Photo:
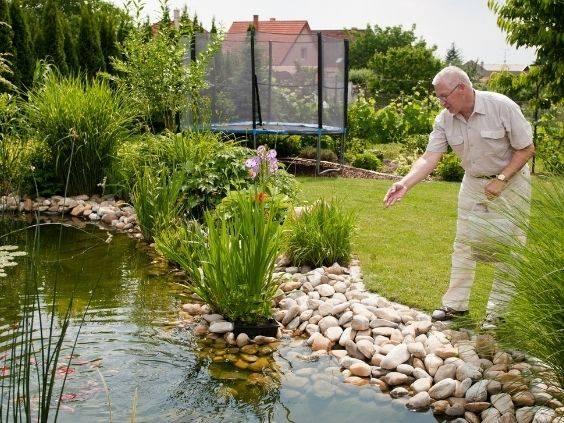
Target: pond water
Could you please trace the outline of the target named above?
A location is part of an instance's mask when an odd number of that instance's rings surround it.
[[[188,295],[163,262],[150,255],[145,244],[121,234],[110,235],[94,225],[75,222],[74,228],[53,224],[25,229],[29,223],[0,216],[0,245],[14,245],[29,255],[12,258],[19,264],[5,268],[6,277],[0,277],[0,358],[9,353],[12,329],[22,314],[26,281],[36,280],[43,311],[54,302],[55,320],[61,322],[72,296],[72,317],[61,355],[59,368],[65,369],[80,323],[84,319],[70,367],[67,371],[67,379],[59,422],[103,422],[110,421],[130,421],[134,409],[136,422],[226,422],[241,421],[308,422],[312,421],[335,422],[436,422],[431,413],[414,413],[407,410],[403,401],[392,399],[372,386],[358,387],[344,384],[335,359],[323,357],[317,361],[303,360],[311,351],[295,340],[285,339],[269,357],[269,372],[255,372],[239,369],[230,362],[224,362],[211,345],[192,335],[190,329],[178,327],[179,310]]]

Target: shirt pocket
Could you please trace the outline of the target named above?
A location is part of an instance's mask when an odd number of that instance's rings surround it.
[[[461,157],[464,149],[464,140],[462,136],[460,135],[450,135],[452,136],[448,136],[448,143],[454,152],[460,157]]]
[[[483,153],[487,155],[491,155],[498,156],[501,158],[505,156],[509,149],[509,144],[506,137],[506,132],[504,128],[494,128],[490,129],[485,129],[480,131],[481,138],[483,139]]]

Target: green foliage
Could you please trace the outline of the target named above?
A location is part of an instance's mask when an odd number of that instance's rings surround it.
[[[4,23],[4,25],[0,25],[0,53],[4,53],[13,54],[13,46],[12,42],[13,32],[11,24],[10,13],[9,8],[9,4],[7,0],[0,0],[0,22]]]
[[[386,53],[389,49],[411,45],[416,41],[415,30],[415,26],[412,26],[410,30],[405,30],[400,26],[388,27],[382,28],[377,25],[371,26],[367,25],[366,30],[361,33],[353,33],[353,41],[350,47],[350,65],[352,69],[368,68],[369,62],[376,53]]]
[[[536,155],[542,163],[544,171],[555,175],[564,175],[564,101],[560,101],[559,103],[554,105],[541,117],[538,127],[536,147]]]
[[[63,21],[65,17],[58,9],[56,0],[47,0],[43,10],[43,14],[41,23],[42,29],[39,36],[41,37],[38,43],[39,57],[44,58],[50,63],[56,66],[60,73],[64,75],[68,73],[68,68],[64,46],[64,26]]]
[[[515,241],[513,236],[500,237],[498,241],[494,240],[485,253],[491,248],[495,251],[505,251],[506,253],[498,257],[501,262],[499,280],[503,281],[500,289],[514,291],[515,293],[504,316],[505,320],[498,327],[496,331],[497,338],[505,347],[520,350],[540,360],[551,368],[553,380],[548,381],[560,387],[564,382],[564,350],[562,346],[562,334],[564,318],[564,236],[564,221],[562,213],[564,206],[564,187],[560,178],[538,183],[533,192],[532,207],[532,216],[517,209],[502,208],[499,212],[502,216],[517,226],[527,237],[527,242],[523,244]]]
[[[562,98],[564,94],[564,56],[562,52],[564,48],[564,9],[561,0],[546,0],[541,2],[534,0],[508,0],[502,2],[498,0],[488,0],[488,7],[497,14],[497,23],[500,28],[507,33],[507,42],[517,47],[528,47],[536,49],[536,65],[539,65],[541,77],[545,84],[549,86],[555,98]]]
[[[362,68],[358,69],[350,69],[349,74],[349,80],[355,85],[359,86],[363,90],[367,90],[370,81],[374,74],[372,70],[367,68]]]
[[[432,129],[433,121],[439,110],[438,101],[432,96],[423,96],[416,90],[412,96],[402,96],[393,101],[387,106],[379,110],[376,114],[376,124],[379,143],[399,142],[403,142],[405,137],[414,134],[428,134]]]
[[[334,151],[324,148],[320,148],[320,160],[325,161],[333,162],[337,162],[338,158]],[[311,159],[317,159],[317,148],[312,146],[307,146],[300,151],[299,156],[300,158]]]
[[[133,187],[131,195],[133,204],[135,208],[137,219],[143,235],[146,240],[150,241],[165,228],[171,225],[176,226],[179,220],[182,208],[182,190],[186,177],[185,173],[181,171],[177,171],[170,173],[164,169],[154,170],[146,166],[136,174],[136,181]]]
[[[99,71],[103,71],[105,68],[104,58],[101,47],[100,42],[99,30],[93,18],[92,12],[88,6],[84,5],[81,10],[80,27],[77,50],[79,62],[81,70],[91,77],[95,75]]]
[[[370,83],[370,89],[372,94],[379,98],[390,99],[398,96],[402,93],[409,93],[414,89],[420,87],[427,88],[435,74],[442,68],[442,62],[434,56],[435,47],[431,48],[427,47],[425,41],[420,41],[416,44],[390,48],[384,53],[376,53],[369,63],[369,68],[373,69],[375,76]]]
[[[41,166],[49,160],[50,152],[46,143],[35,139],[23,139],[16,136],[7,136],[5,137],[0,137],[0,195],[5,195],[16,192],[21,193],[32,193],[35,191],[33,170],[37,167]]]
[[[147,38],[142,23],[138,21],[137,27],[129,32],[122,46],[123,52],[121,57],[112,58],[111,63],[117,74],[111,78],[122,88],[127,91],[143,116],[150,122],[154,119],[162,121],[167,129],[174,131],[176,127],[176,116],[178,112],[189,110],[196,120],[205,120],[207,111],[206,102],[199,94],[205,86],[205,72],[207,61],[218,46],[218,39],[214,37],[205,51],[200,54],[198,60],[187,65],[185,61],[186,43],[182,40],[180,32],[175,31],[172,25],[159,25],[157,33]]]
[[[13,41],[15,53],[14,61],[14,68],[18,87],[26,89],[31,87],[33,80],[33,73],[35,65],[34,50],[30,31],[27,16],[23,13],[22,6],[19,0],[13,0],[10,5],[11,24],[14,33],[13,37]]]
[[[451,153],[444,154],[441,160],[436,169],[436,174],[442,179],[446,181],[456,182],[460,182],[464,175],[464,171],[460,164],[460,160],[455,153],[449,152]]]
[[[428,134],[415,134],[406,137],[401,149],[401,154],[413,154],[420,155],[424,153],[426,149],[428,142],[429,138]]]
[[[288,216],[285,223],[284,240],[284,250],[294,265],[310,265],[315,266],[330,265],[336,262],[342,265],[348,264],[351,253],[351,240],[355,227],[354,215],[348,211],[339,203],[335,201],[329,202],[320,200],[310,206],[304,207],[300,214],[294,213]]]
[[[376,171],[380,169],[382,165],[382,161],[378,158],[376,154],[369,152],[366,152],[355,155],[353,161],[352,159],[351,165],[355,167],[360,168]]]
[[[136,180],[136,170],[147,166],[153,169],[159,169],[171,173],[182,170],[186,176],[183,185],[183,213],[193,218],[201,218],[206,210],[213,209],[230,191],[248,188],[252,183],[244,164],[245,159],[253,155],[251,151],[232,142],[223,142],[218,134],[198,132],[188,132],[181,134],[149,135],[135,138],[119,146],[116,156],[117,159],[109,179],[110,185],[125,194],[130,191]],[[296,194],[296,184],[294,178],[283,171],[279,170],[269,180],[269,184],[279,192],[293,199]]]
[[[45,140],[51,149],[53,162],[48,164],[55,176],[55,182],[61,191],[65,186],[68,178],[68,194],[89,194],[99,191],[97,186],[105,176],[110,167],[117,146],[129,137],[131,125],[134,115],[129,105],[127,97],[120,91],[112,91],[106,82],[100,81],[85,82],[76,77],[61,77],[51,73],[47,75],[43,86],[39,86],[30,92],[28,102],[24,108],[33,135],[39,139]]]
[[[280,223],[284,222],[288,211],[292,206],[294,200],[287,195],[280,192],[275,188],[266,186],[264,191],[257,192],[255,187],[237,191],[230,191],[222,200],[215,210],[215,215],[225,219],[232,219],[237,213],[239,202],[244,200],[244,198],[253,195],[253,193],[257,194],[257,199],[264,203],[265,212],[272,213],[272,218]]]
[[[488,80],[487,85],[487,89],[490,91],[494,91],[505,95],[517,102],[523,102],[531,100],[534,96],[533,82],[527,74],[514,75],[507,71],[502,71],[493,73]]]
[[[348,109],[348,134],[352,137],[363,139],[373,143],[377,142],[378,136],[378,127],[376,123],[376,103],[374,99],[360,95],[357,100],[350,105]]]
[[[156,238],[157,247],[166,257],[179,264],[188,274],[193,291],[216,311],[232,321],[256,323],[271,317],[271,304],[277,288],[277,283],[272,276],[275,260],[279,252],[281,233],[281,226],[274,217],[276,213],[271,209],[267,210],[264,202],[257,201],[257,192],[253,191],[249,194],[235,197],[232,209],[234,213],[230,218],[215,215],[207,211],[205,217],[208,233],[206,237],[196,231],[185,229],[164,232]]]

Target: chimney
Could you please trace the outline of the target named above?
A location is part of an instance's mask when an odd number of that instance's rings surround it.
[[[173,11],[173,20],[175,28],[178,29],[180,25],[180,9],[176,8]]]
[[[256,32],[257,30],[258,32],[259,22],[259,15],[253,15],[253,26]]]
[[[275,21],[277,19],[273,18],[268,19],[271,21]]]

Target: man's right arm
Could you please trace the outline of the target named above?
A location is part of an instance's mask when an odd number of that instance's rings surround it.
[[[428,176],[435,168],[438,164],[443,154],[442,152],[438,152],[426,151],[412,166],[408,174],[403,177],[399,182],[394,183],[385,196],[384,201],[385,206],[388,207],[399,201],[404,197],[408,190]]]

